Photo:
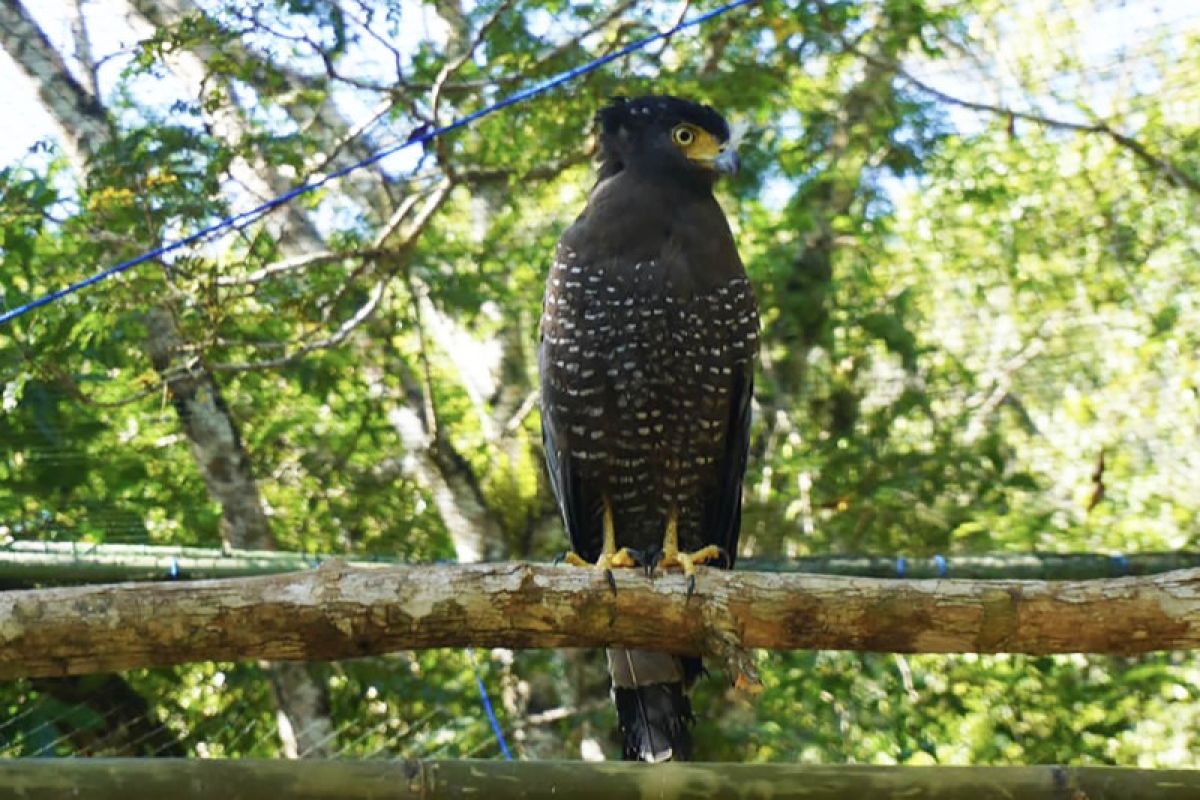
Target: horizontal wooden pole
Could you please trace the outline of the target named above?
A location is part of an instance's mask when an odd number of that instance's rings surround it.
[[[64,542],[15,541],[0,545],[0,581],[21,584],[138,581],[147,580],[222,578],[272,574],[311,569],[331,557],[291,552],[239,550],[194,547]],[[814,555],[783,559],[745,558],[738,564],[748,571],[773,571],[915,579],[941,577],[987,579],[1074,580],[1156,574],[1179,569],[1200,567],[1200,552],[1178,551],[1115,555],[1092,553],[1005,553],[974,555],[905,557],[899,556]],[[382,557],[367,559],[347,559],[348,565],[365,567],[404,564],[396,559]]]
[[[649,578],[635,570],[618,570],[615,596],[595,569],[515,563],[459,566],[421,566],[360,569],[331,561],[314,570],[273,576],[176,583],[116,584],[0,592],[0,679],[78,674],[208,660],[310,660],[347,658],[408,649],[474,645],[522,648],[621,645],[734,658],[743,648],[852,650],[906,652],[1130,653],[1200,647],[1200,570],[1182,570],[1156,576],[1073,582],[932,580],[917,581],[700,569],[697,594],[688,601],[678,571]]]
[[[1073,800],[1191,800],[1200,795],[1200,771],[1050,766],[947,767],[827,766],[784,764],[674,764],[648,765],[613,762],[391,761],[289,761],[145,759],[30,759],[0,762],[0,797],[46,800],[83,796],[96,800],[184,800],[219,797],[225,800],[385,800],[445,800],[459,798],[608,800],[612,798],[651,797],[666,800],[703,797],[814,800],[855,797],[877,800]]]

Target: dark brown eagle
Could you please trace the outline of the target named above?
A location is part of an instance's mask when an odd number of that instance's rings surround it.
[[[566,560],[603,569],[615,590],[611,569],[621,567],[682,568],[693,591],[696,564],[712,561],[731,568],[737,550],[743,478],[746,466],[758,321],[755,299],[724,215],[712,192],[718,173],[737,170],[727,122],[710,107],[668,96],[648,96],[634,99],[618,98],[595,115],[599,139],[599,177],[584,211],[559,240],[544,299],[539,356],[544,444],[550,481],[573,547]],[[613,648],[607,654],[627,760],[689,759],[691,710],[686,691],[702,671],[700,660],[661,653]]]

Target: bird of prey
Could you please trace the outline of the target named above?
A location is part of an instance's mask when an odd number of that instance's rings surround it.
[[[539,357],[543,435],[549,478],[573,548],[566,561],[602,570],[614,591],[613,568],[682,569],[690,596],[695,586],[695,565],[710,562],[731,568],[739,536],[742,483],[747,461],[751,398],[759,329],[756,302],[725,217],[712,192],[718,174],[736,172],[737,160],[726,121],[713,108],[666,95],[616,99],[597,113],[599,176],[584,211],[560,238],[544,296]],[[691,708],[686,692],[702,671],[700,660],[647,651],[611,648],[607,656],[626,760],[689,759]]]

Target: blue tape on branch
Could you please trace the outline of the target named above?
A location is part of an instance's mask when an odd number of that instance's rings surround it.
[[[669,29],[633,42],[613,52],[520,90],[497,102],[458,119],[441,128],[423,131],[419,128],[402,143],[385,149],[356,163],[295,187],[287,192],[252,209],[227,218],[184,238],[171,242],[97,273],[87,278],[0,314],[0,324],[6,323],[26,313],[151,260],[219,233],[227,232],[250,222],[299,196],[315,190],[334,180],[379,161],[406,148],[421,145],[437,137],[464,127],[486,116],[555,88],[678,32],[701,24],[734,9],[752,3],[756,0],[735,0],[708,12],[682,22]]]
[[[466,647],[466,653],[472,668],[479,693],[484,707],[494,733],[498,741],[500,749],[505,759],[511,762],[512,758],[495,714],[487,692],[476,664],[472,649]]]
[[[934,555],[934,561],[938,576],[943,578],[947,576],[948,572],[948,563],[946,558],[939,554]]]
[[[906,563],[906,559],[902,556],[897,558],[896,565],[897,578],[905,578]]]
[[[1117,554],[1110,557],[1117,575],[1129,575],[1131,571],[1128,559],[1122,554]]]

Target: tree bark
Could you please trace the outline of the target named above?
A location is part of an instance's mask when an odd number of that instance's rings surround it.
[[[149,585],[126,584],[0,592],[0,679],[78,674],[206,660],[301,660],[350,658],[399,650],[471,645],[491,647],[599,647],[613,644],[685,653],[710,653],[741,666],[743,648],[834,649],[892,652],[1134,653],[1200,647],[1200,570],[1181,570],[1157,576],[1074,582],[934,580],[907,581],[794,574],[700,571],[698,593],[688,600],[677,572],[650,580],[639,573],[619,571],[615,597],[595,570],[526,564],[352,568],[332,560],[315,571],[277,576]]]
[[[164,308],[152,308],[146,313],[147,345],[150,359],[156,371],[163,376],[179,419],[209,493],[222,507],[222,538],[229,546],[258,550],[271,548],[272,536],[250,460],[233,419],[212,374],[199,364],[178,365],[179,355],[185,348],[172,316]]]
[[[70,72],[61,56],[41,29],[18,0],[0,0],[0,44],[35,84],[42,101],[51,115],[59,124],[69,160],[81,176],[87,173],[87,160],[112,136],[104,112],[97,98],[88,92]]]
[[[302,800],[439,800],[460,797],[599,800],[621,797],[651,797],[663,800],[704,797],[818,800],[863,796],[875,800],[1007,800],[1016,796],[1025,800],[1189,800],[1200,794],[1200,771],[1058,766],[921,767],[841,765],[665,763],[650,768],[636,763],[537,762],[463,761],[313,761],[297,763],[249,760],[109,759],[23,759],[0,764],[0,784],[8,790],[1,795],[40,800],[72,796],[85,787],[88,798],[134,800],[168,797],[180,800],[220,797],[226,800],[274,800],[280,796]]]

